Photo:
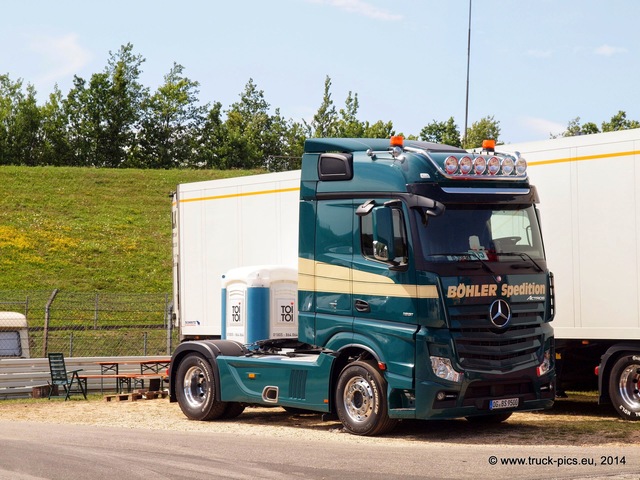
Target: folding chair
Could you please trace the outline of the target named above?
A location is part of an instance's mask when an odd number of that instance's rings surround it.
[[[64,355],[61,353],[48,353],[51,377],[51,379],[48,399],[50,399],[53,389],[53,385],[62,386],[66,392],[65,401],[69,398],[71,394],[80,393],[87,399],[86,393],[87,387],[86,378],[79,377],[78,372],[82,371],[82,369],[67,371],[65,366]],[[74,382],[76,385],[76,389],[73,388]]]

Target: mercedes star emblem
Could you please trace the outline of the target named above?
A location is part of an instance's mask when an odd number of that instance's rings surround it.
[[[491,321],[496,327],[501,328],[506,328],[511,320],[511,311],[509,305],[505,300],[501,299],[497,299],[490,305],[489,312],[489,317]]]

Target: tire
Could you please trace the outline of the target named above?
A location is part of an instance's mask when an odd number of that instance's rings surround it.
[[[502,413],[482,415],[466,417],[469,422],[479,424],[498,424],[504,422],[512,416],[512,412],[502,412]]]
[[[228,405],[215,399],[215,386],[213,366],[199,354],[193,353],[187,355],[179,365],[176,377],[176,394],[179,405],[185,416],[190,419],[203,421],[215,419],[221,417]]]
[[[380,435],[388,432],[394,428],[398,421],[389,418],[386,397],[387,383],[381,373],[371,364],[367,362],[357,361],[346,366],[340,374],[336,391],[336,408],[338,416],[346,431],[352,434],[366,436]]]
[[[626,354],[620,358],[614,363],[609,380],[609,395],[615,409],[622,418],[628,420],[640,421],[640,354]]]
[[[245,409],[245,405],[241,403],[237,402],[227,402],[225,412],[218,418],[223,419],[233,419],[237,417],[242,414]]]

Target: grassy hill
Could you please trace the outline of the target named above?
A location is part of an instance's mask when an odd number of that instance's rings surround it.
[[[81,292],[93,291],[142,293],[171,292],[171,200],[169,196],[177,184],[258,173],[243,171],[100,169],[64,167],[22,167],[0,166],[0,182],[5,192],[0,198],[0,290],[49,290],[55,288]]]

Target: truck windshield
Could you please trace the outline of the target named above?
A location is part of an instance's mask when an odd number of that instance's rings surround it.
[[[420,230],[420,239],[424,260],[430,262],[486,261],[493,262],[521,262],[525,260],[540,268],[535,261],[544,261],[544,252],[538,220],[533,206],[493,206],[487,205],[465,206],[448,205],[445,212],[439,216],[428,218],[428,222]]]

